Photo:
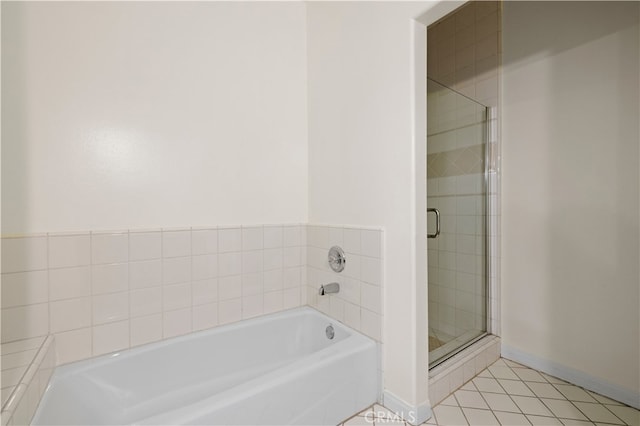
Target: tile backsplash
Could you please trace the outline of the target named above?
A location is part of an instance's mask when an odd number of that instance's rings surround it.
[[[58,364],[62,364],[135,346],[305,304],[306,225],[295,224],[242,227],[169,229],[34,235],[2,238],[2,343],[51,334],[55,335]]]
[[[2,238],[2,343],[51,334],[55,336],[57,363],[63,364],[257,316],[309,304],[380,342],[382,338],[382,231],[368,229],[298,224],[275,225],[87,232],[67,234],[43,234]],[[327,252],[330,245],[341,245],[347,254],[347,266],[344,272],[334,276],[327,263]],[[340,294],[317,298],[319,284],[338,280],[342,286]]]
[[[372,338],[381,343],[383,339],[382,331],[383,317],[383,236],[382,230],[318,225],[308,225],[307,270],[307,303],[328,315]],[[329,249],[335,245],[342,247],[345,253],[346,262],[344,271],[337,273],[330,269],[327,259]],[[339,293],[320,296],[318,292],[320,285],[338,281],[340,288]]]

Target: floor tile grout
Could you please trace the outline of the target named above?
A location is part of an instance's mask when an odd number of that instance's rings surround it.
[[[533,425],[532,417],[552,419],[561,424],[581,422],[592,425],[599,424],[617,426],[635,424],[626,422],[621,416],[626,417],[625,410],[634,410],[636,416],[640,416],[640,411],[619,402],[541,372],[499,357],[496,362],[488,366],[433,407],[433,417],[423,424],[439,425],[447,422],[446,418],[438,419],[439,407],[446,407],[450,413],[457,412],[456,416],[470,426],[474,412],[490,412],[497,425],[512,426],[502,423],[497,413],[503,415],[515,415]],[[392,412],[379,404],[375,404],[342,423],[346,426],[350,426],[352,420],[357,417],[366,421],[366,424],[374,426],[389,424],[389,419],[385,416],[381,417],[374,411],[371,421],[367,420],[360,415],[378,406]],[[505,395],[515,408],[501,410],[493,409],[486,395]],[[460,392],[476,393],[487,408],[470,407],[462,404],[460,397],[465,394]],[[528,398],[520,401],[537,401],[547,413],[541,414],[533,414],[534,408],[521,407],[513,397]],[[533,396],[510,393],[504,385],[509,382],[522,383],[527,391]],[[495,381],[499,387],[492,390],[480,390],[477,379],[485,379],[492,380],[491,387]],[[536,374],[544,380],[526,380],[522,377],[536,378]],[[621,414],[617,414],[609,407],[620,407]],[[593,400],[575,400],[566,395],[584,399],[588,396]],[[569,408],[569,413],[562,413],[558,411],[562,407]],[[493,398],[494,406],[501,406],[498,398]],[[608,422],[597,419],[599,410],[600,417],[608,418]],[[398,421],[393,424],[410,425],[405,421]],[[472,399],[464,404],[473,405]],[[620,423],[610,423],[614,418]],[[585,410],[592,412],[590,417]],[[551,406],[556,404],[555,411]],[[585,419],[577,419],[578,415]],[[586,396],[579,395],[582,391]],[[528,371],[537,373],[523,373]],[[567,418],[561,414],[568,414]],[[519,411],[508,411],[516,409]],[[578,404],[582,405],[582,410]]]

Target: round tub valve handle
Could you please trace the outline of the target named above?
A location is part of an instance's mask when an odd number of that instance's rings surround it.
[[[346,262],[345,254],[341,247],[337,246],[333,246],[329,251],[328,258],[328,262],[332,270],[336,272],[340,272],[344,270]]]

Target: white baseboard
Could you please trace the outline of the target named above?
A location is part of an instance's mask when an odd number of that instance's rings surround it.
[[[607,397],[623,403],[638,409],[640,409],[640,394],[626,388],[605,381],[601,379],[558,363],[521,351],[503,344],[501,350],[502,357],[535,369],[543,372]]]
[[[431,417],[432,417],[432,413],[430,405],[426,403],[419,406],[413,406],[409,404],[389,391],[385,390],[383,394],[383,405],[388,409],[401,416],[404,420],[413,425],[419,425],[423,423]]]

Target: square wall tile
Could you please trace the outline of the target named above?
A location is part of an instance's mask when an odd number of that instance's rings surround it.
[[[373,257],[378,259],[382,258],[382,249],[381,232],[373,230],[361,230],[361,254],[365,256]]]
[[[344,322],[344,316],[345,302],[340,298],[335,296],[331,296],[329,300],[329,313],[331,317],[341,322]]]
[[[5,274],[2,274],[2,308],[21,306],[48,302],[48,283],[47,270],[37,271]]]
[[[96,356],[113,352],[126,349],[129,347],[130,329],[129,321],[121,321],[93,327],[92,331],[93,349],[93,356]]]
[[[282,305],[283,309],[288,309],[295,308],[302,305],[301,294],[301,290],[299,286],[294,288],[288,288],[282,291]]]
[[[263,253],[263,267],[265,271],[268,271],[283,268],[283,258],[284,256],[282,248],[277,248],[273,249],[265,249]]]
[[[58,235],[49,237],[49,268],[57,268],[82,266],[90,264],[91,251],[90,234],[80,234],[78,235]]]
[[[371,311],[378,314],[382,314],[382,299],[381,288],[377,286],[372,285],[365,283],[361,283],[361,301],[362,307]]]
[[[296,267],[292,268],[287,268],[283,270],[283,288],[291,288],[300,286],[302,284],[303,276],[305,273],[304,267]]]
[[[231,323],[238,321],[242,318],[242,299],[236,298],[237,299],[225,300],[220,300],[218,307],[218,316],[219,324]]]
[[[189,333],[192,330],[191,325],[191,316],[192,318],[191,308],[183,309],[165,312],[163,314],[163,338],[168,338]]]
[[[275,291],[271,292],[264,292],[264,313],[266,314],[281,311],[283,307],[284,300],[283,291]]]
[[[361,309],[358,305],[346,302],[345,301],[344,310],[344,320],[346,325],[354,329],[359,330],[361,326]]]
[[[242,254],[238,252],[234,252],[232,253],[222,253],[218,255],[218,273],[219,277],[229,276],[234,275],[238,275],[242,273]]]
[[[218,262],[217,255],[213,254],[211,255],[200,255],[192,257],[192,278],[195,280],[201,280],[206,279],[213,278],[217,277],[218,271]]]
[[[283,269],[277,269],[275,270],[271,270],[264,272],[263,279],[263,288],[265,292],[270,292],[284,289],[283,288]]]
[[[2,309],[1,313],[2,321],[1,320],[2,327],[1,334],[3,343],[23,339],[39,336],[45,336],[49,331],[49,318],[48,305],[45,303],[33,305]]]
[[[302,245],[302,226],[283,226],[283,243],[284,247],[294,247]]]
[[[129,258],[128,247],[129,249],[128,233],[91,233],[91,255],[92,264],[98,264],[117,263],[128,262]]]
[[[263,271],[263,250],[258,250],[256,251],[250,251],[242,253],[242,274],[251,273],[257,273]]]
[[[159,230],[154,232],[130,232],[129,237],[129,261],[135,261],[157,259],[162,258],[162,234]]]
[[[218,229],[207,229],[205,230],[192,230],[192,254],[197,255],[214,254],[218,252]]]
[[[190,307],[191,305],[191,283],[182,283],[163,286],[163,311],[173,310]]]
[[[207,304],[218,301],[218,279],[208,279],[206,280],[192,281],[192,305],[194,306],[202,304]]]
[[[377,341],[381,341],[382,333],[382,318],[379,314],[369,311],[366,309],[361,309],[361,322],[360,331],[373,339]]]
[[[362,281],[378,286],[380,286],[382,282],[382,264],[380,259],[367,257],[361,257],[361,277]]]
[[[301,247],[288,247],[284,249],[283,256],[283,267],[287,268],[299,266],[303,264],[302,260],[301,251]]]
[[[162,262],[162,280],[163,284],[171,284],[191,281],[191,257],[175,257],[173,258],[164,258]]]
[[[129,292],[122,292],[118,293],[112,293],[92,296],[92,322],[94,325],[125,320],[129,318]]]
[[[242,233],[240,228],[220,228],[218,231],[218,252],[221,253],[234,252],[238,252],[242,250]]]
[[[307,231],[308,245],[325,250],[329,248],[329,231],[328,227],[322,226],[312,225],[307,226]]]
[[[50,329],[52,333],[56,333],[91,326],[91,299],[88,297],[69,299],[59,301],[51,302],[49,307],[50,315]]]
[[[130,319],[130,341],[132,347],[158,341],[162,339],[162,314],[155,314],[152,315],[134,318]]]
[[[46,269],[48,264],[47,236],[40,237],[10,238],[2,238],[2,273],[28,271]]]
[[[91,357],[92,353],[92,329],[88,327],[80,329],[65,332],[55,333],[55,345],[57,365],[60,365]]]
[[[95,265],[92,266],[92,294],[101,294],[125,291],[129,289],[128,276],[128,265],[126,262],[121,264]]]
[[[192,312],[192,322],[194,331],[207,329],[214,327],[218,324],[218,303],[209,303],[201,305],[194,306]]]
[[[283,247],[284,241],[284,230],[282,226],[264,226],[264,249],[272,249],[279,248]]]
[[[242,293],[242,278],[239,274],[234,276],[222,277],[218,279],[218,297],[220,301],[234,299],[241,297]]]
[[[242,301],[242,318],[245,319],[255,317],[263,314],[264,310],[264,297],[262,293],[248,296],[243,296]]]
[[[53,301],[58,300],[79,297],[89,296],[91,293],[91,270],[89,266],[71,268],[51,269],[48,271],[49,279],[49,299]]]
[[[263,227],[243,227],[241,231],[242,231],[242,251],[257,250],[262,250],[264,246],[263,241]]]
[[[263,293],[263,278],[262,274],[243,274],[242,277],[242,293],[243,297],[246,296],[261,294]]]
[[[159,313],[162,311],[162,287],[150,287],[136,290],[131,290],[129,297],[130,316],[135,317],[146,316]]]
[[[162,254],[164,258],[191,256],[191,230],[184,230],[168,231],[162,230]]]
[[[162,279],[162,260],[151,260],[151,261],[129,262],[129,281],[131,289],[143,288],[161,285]]]
[[[347,260],[344,270],[342,272],[344,276],[356,279],[361,279],[361,256],[353,254],[346,252],[345,257]]]
[[[333,227],[328,227],[329,236],[328,237],[328,247],[337,246],[343,247],[344,243],[344,229],[340,227],[335,227],[331,226]]]
[[[344,300],[354,304],[360,306],[361,302],[361,287],[362,283],[360,281],[351,279],[343,279],[340,286],[340,290],[341,296]],[[315,292],[318,292],[317,288],[314,288]]]

